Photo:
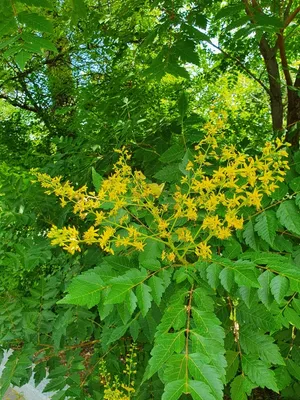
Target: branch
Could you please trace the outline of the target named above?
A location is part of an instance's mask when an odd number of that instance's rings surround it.
[[[278,45],[282,67],[284,74],[287,86],[293,86],[293,84],[289,69],[286,53],[285,48],[284,38],[283,33],[283,29],[278,35],[277,43]]]
[[[217,49],[227,57],[232,59],[233,60],[250,76],[258,83],[262,86],[265,91],[270,95],[270,91],[265,84],[248,69],[237,57],[231,55],[217,45],[216,46],[213,42],[209,41],[209,44],[213,47]]]
[[[300,11],[300,6],[298,7],[288,16],[284,22],[284,29],[291,23]]]
[[[291,7],[293,3],[293,0],[289,0],[289,2],[284,12],[284,19],[286,19],[290,13]]]
[[[300,88],[300,66],[299,66],[295,80],[294,85],[295,88]]]
[[[8,95],[4,93],[0,93],[0,98],[5,100],[9,102],[9,103],[15,107],[23,109],[27,111],[33,112],[37,113],[39,111],[34,106],[26,104],[27,103],[21,103],[19,102],[15,99],[11,99]]]

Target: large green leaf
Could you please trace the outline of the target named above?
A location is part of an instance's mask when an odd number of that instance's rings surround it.
[[[274,245],[274,241],[276,236],[276,231],[278,228],[278,220],[277,220],[275,212],[271,210],[266,210],[268,211],[263,211],[256,219],[255,230],[261,238],[265,240],[266,242],[272,246]]]
[[[163,280],[160,278],[156,276],[152,276],[148,281],[148,284],[151,289],[151,294],[155,303],[159,306],[163,294],[165,290],[165,286]]]
[[[182,146],[178,144],[174,144],[169,148],[160,156],[159,160],[164,163],[168,163],[176,161],[180,161],[183,157],[185,152],[185,150]],[[184,108],[183,112],[183,116],[185,114],[186,108]]]
[[[245,226],[243,233],[243,238],[245,239],[245,243],[250,247],[256,251],[260,250],[259,249],[259,241],[256,235],[254,228],[254,224],[252,220],[250,220]]]
[[[148,285],[142,283],[137,287],[136,291],[136,295],[139,307],[143,316],[145,317],[149,309],[150,309],[152,300],[151,289]]]
[[[272,293],[273,294],[276,301],[276,302],[280,304],[284,299],[285,295],[286,296],[289,289],[289,281],[286,277],[278,275],[277,276],[273,278],[270,284],[270,288]]]
[[[164,393],[161,400],[176,400],[180,398],[182,394],[190,394],[194,400],[215,400],[216,398],[210,393],[209,389],[203,382],[190,380],[183,380],[185,379],[170,382],[166,385]]]
[[[26,51],[22,50],[15,56],[15,60],[19,68],[23,71],[28,60],[31,59],[32,55]]]
[[[236,283],[240,286],[252,287],[256,288],[260,288],[260,283],[259,285],[258,278],[259,274],[254,263],[249,262],[245,262],[241,261],[237,261],[234,265],[234,276]]]
[[[289,200],[282,203],[281,203],[277,211],[277,216],[281,224],[286,227],[289,231],[298,235],[300,235],[300,211],[293,200]]]
[[[260,284],[261,288],[259,288],[257,292],[259,298],[262,302],[269,309],[274,300],[272,294],[270,284],[275,275],[271,272],[267,270],[268,271],[264,271],[259,277],[258,280]]]
[[[68,288],[68,293],[63,299],[58,302],[60,304],[67,304],[84,305],[90,308],[98,304],[100,300],[101,291],[105,288],[105,283],[101,278],[98,273],[92,271],[88,271],[73,279],[73,280]]]
[[[275,377],[274,371],[269,369],[269,364],[263,361],[259,360],[254,356],[243,355],[242,362],[243,368],[245,373],[251,381],[262,388],[266,387],[278,393],[278,388]]]
[[[110,285],[110,290],[105,300],[105,304],[116,304],[124,302],[129,294],[131,290],[140,284],[146,279],[147,275],[146,271],[140,271],[135,269],[131,269],[125,274],[111,279],[109,283]]]
[[[203,362],[203,356],[199,353],[193,353],[188,355],[188,365],[189,371],[192,377],[196,380],[205,383],[209,388],[211,392],[216,400],[223,400],[223,384],[220,378],[219,370],[212,366],[208,365]]]
[[[286,365],[280,353],[278,346],[274,343],[274,339],[269,335],[265,335],[258,331],[254,331],[248,327],[244,327],[240,331],[240,343],[244,351],[248,354],[256,355],[260,357],[264,361],[268,363],[276,364],[281,365]]]
[[[243,375],[239,375],[232,381],[231,386],[231,399],[234,400],[247,400],[249,395],[251,394],[252,389],[256,387],[256,385],[249,380],[249,378]]]
[[[168,333],[162,334],[158,336],[151,352],[151,358],[147,369],[145,373],[144,380],[148,379],[152,376],[163,367],[166,362],[175,352],[180,353],[182,350],[185,343],[185,338],[184,329],[175,333]]]
[[[43,7],[51,9],[53,8],[53,4],[48,0],[17,0],[25,4],[30,6]]]
[[[15,17],[12,17],[0,22],[0,37],[1,37],[17,29],[17,25],[15,19]]]
[[[52,23],[42,15],[34,13],[29,13],[25,11],[22,12],[18,14],[18,21],[24,24],[28,27],[33,29],[34,30],[42,32],[52,33],[53,29]]]

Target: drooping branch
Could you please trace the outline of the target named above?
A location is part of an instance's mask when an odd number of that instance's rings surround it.
[[[0,93],[0,98],[6,100],[7,102],[15,107],[23,109],[27,111],[33,112],[37,113],[38,111],[35,106],[17,101],[17,99],[12,99],[9,95],[4,93]]]
[[[300,6],[298,7],[289,15],[288,16],[285,20],[284,23],[284,29],[289,26],[289,25],[295,18],[300,11]]]
[[[227,57],[230,58],[237,64],[253,79],[266,91],[266,93],[270,95],[270,91],[266,85],[262,82],[262,80],[255,76],[252,71],[251,71],[236,57],[231,55],[227,52],[217,45],[210,41],[209,44],[213,47],[220,51],[222,53]]]

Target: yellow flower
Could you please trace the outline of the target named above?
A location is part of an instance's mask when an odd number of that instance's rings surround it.
[[[243,217],[239,218],[233,213],[228,213],[225,218],[226,222],[227,222],[229,227],[233,227],[236,229],[242,229],[244,224]]]
[[[213,216],[206,216],[203,221],[202,226],[203,229],[205,229],[207,228],[212,231],[219,227],[221,225],[221,221],[219,220],[219,216],[217,215]]]
[[[222,227],[218,228],[216,233],[215,236],[220,239],[223,240],[229,238],[231,235],[230,229],[227,227]]]
[[[193,242],[193,238],[191,233],[189,229],[185,227],[181,227],[183,228],[178,228],[175,232],[177,235],[179,240],[185,242]]]
[[[100,236],[98,240],[99,244],[102,249],[105,249],[108,242],[110,238],[114,235],[115,231],[115,229],[109,226],[107,226],[104,231]]]
[[[98,212],[97,210],[95,214],[96,216],[95,224],[96,226],[101,225],[105,218],[105,215],[103,211]]]
[[[132,244],[132,246],[136,248],[137,250],[142,251],[144,250],[145,243],[144,243],[140,241],[133,241]]]
[[[95,230],[94,226],[92,226],[84,233],[83,238],[86,243],[91,245],[97,241],[97,237],[99,236],[97,232],[99,231],[97,230]]]
[[[167,258],[170,262],[174,262],[176,258],[175,254],[172,252],[168,254],[167,253]]]
[[[261,206],[261,200],[263,195],[255,188],[253,191],[254,192],[247,192],[247,196],[246,203],[251,206],[252,205],[256,207],[256,209],[259,209]]]
[[[204,259],[209,259],[211,258],[212,252],[210,248],[205,242],[202,242],[198,244],[195,250],[195,254],[199,257],[203,258]]]

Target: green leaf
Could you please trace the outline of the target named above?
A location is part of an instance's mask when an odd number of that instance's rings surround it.
[[[234,259],[238,257],[242,252],[242,248],[239,242],[232,238],[226,241],[225,240],[224,247],[223,256],[230,259]]]
[[[92,171],[92,180],[94,187],[96,191],[97,194],[100,190],[101,184],[103,180],[102,176],[96,172],[96,171],[93,166],[91,169]]]
[[[275,378],[274,371],[270,370],[267,363],[263,361],[259,360],[255,357],[246,355],[244,354],[242,359],[242,363],[243,367],[245,373],[251,381],[262,388],[266,387],[278,393],[278,389]]]
[[[47,8],[52,9],[53,7],[52,3],[48,0],[17,0],[19,1],[30,6],[33,6]]]
[[[151,294],[155,303],[159,306],[163,294],[165,290],[165,286],[163,280],[160,278],[156,276],[152,276],[148,281],[148,284],[151,289]]]
[[[186,32],[189,37],[194,38],[194,39],[197,43],[200,41],[210,42],[210,38],[204,33],[191,24],[182,23],[181,26],[183,32]]]
[[[174,145],[173,145],[169,148],[160,156],[159,160],[164,163],[168,163],[182,160],[183,157],[185,152],[185,149],[181,146],[177,144],[176,144]]]
[[[1,37],[13,31],[13,30],[17,30],[17,26],[16,22],[15,17],[12,17],[5,20],[6,21],[1,21],[0,24],[0,37]]]
[[[188,355],[188,365],[189,371],[192,377],[197,381],[203,382],[208,386],[210,391],[213,395],[216,400],[223,400],[223,384],[220,378],[219,370],[216,367],[208,365],[203,361],[203,355],[199,353],[193,353]]]
[[[260,285],[258,281],[258,276],[259,274],[254,263],[244,262],[242,260],[240,261],[235,262],[234,267],[234,276],[236,283],[240,286],[252,287],[256,288],[260,288]]]
[[[52,23],[47,19],[41,15],[34,13],[29,13],[25,11],[22,12],[18,14],[18,19],[21,23],[26,25],[28,27],[33,29],[37,31],[43,32],[52,33],[53,29]]]
[[[144,251],[139,254],[139,263],[143,266],[143,262],[149,259],[155,259],[160,257],[162,252],[164,248],[164,244],[161,243],[156,240],[150,239],[146,239],[146,244],[144,248]]]
[[[283,366],[276,368],[274,371],[276,379],[277,384],[280,391],[281,391],[285,388],[290,385],[292,380],[290,375],[288,371],[286,366]],[[289,360],[287,360],[287,363],[289,363]]]
[[[17,64],[21,70],[22,71],[23,71],[28,60],[31,59],[32,55],[29,53],[23,50],[22,50],[15,56],[15,60]]]
[[[249,395],[251,394],[252,389],[256,387],[256,385],[251,382],[247,377],[243,375],[238,375],[240,376],[235,377],[231,384],[231,390],[230,392],[231,396],[231,400],[247,400]]]
[[[258,239],[255,233],[253,221],[251,219],[245,226],[243,233],[243,238],[245,239],[245,243],[250,247],[256,251],[260,250],[259,249],[259,246]]]
[[[122,337],[124,336],[130,325],[131,324],[128,324],[124,325],[114,328],[112,333],[110,334],[109,338],[105,344],[108,346],[110,344],[118,340]]]
[[[66,379],[64,375],[61,376],[56,378],[51,379],[47,384],[43,391],[45,394],[45,392],[49,392],[56,391],[62,389],[66,386]]]
[[[225,289],[226,290],[229,292],[230,292],[234,283],[234,272],[232,269],[228,268],[224,268],[221,272],[219,276],[221,283]]]
[[[282,203],[281,203],[277,211],[277,216],[281,224],[286,227],[289,231],[298,235],[300,235],[300,211],[293,200],[289,200]]]
[[[174,353],[176,348],[178,354],[181,351],[185,343],[185,339],[184,330],[174,333],[168,333],[162,334],[157,337],[156,342],[151,352],[151,358],[149,362],[148,367],[145,373],[144,380],[151,378],[155,373],[161,369],[166,362]]]
[[[152,297],[150,293],[151,292],[151,288],[143,283],[137,287],[136,292],[137,299],[138,303],[138,305],[142,313],[143,317],[145,317],[147,313],[151,306]]]
[[[188,107],[188,97],[185,91],[182,91],[182,92],[179,98],[178,103],[178,110],[180,115],[181,121],[183,121],[187,111]],[[182,145],[181,148],[182,150]]]
[[[289,281],[286,277],[278,275],[277,276],[273,278],[270,284],[270,288],[272,293],[273,294],[275,299],[278,304],[281,304],[288,292],[289,288]]]
[[[244,257],[251,258],[256,264],[261,265],[265,264],[270,270],[288,278],[290,282],[290,289],[296,291],[300,291],[300,272],[298,267],[289,260],[289,258],[277,254],[260,252],[258,253],[249,253]]]
[[[256,223],[254,228],[258,235],[269,244],[272,246],[274,245],[274,241],[276,236],[276,231],[278,228],[278,223],[275,212],[271,210],[267,210],[269,211],[263,211],[256,219]]]
[[[292,308],[291,307],[287,307],[284,312],[284,316],[287,320],[287,321],[298,329],[300,329],[300,317],[298,313]]]
[[[232,16],[236,16],[239,11],[242,11],[244,8],[245,7],[241,4],[235,4],[237,5],[232,5],[224,7],[220,10],[219,10],[214,18],[217,20],[225,17]]]
[[[197,65],[199,64],[199,58],[198,54],[195,49],[195,44],[193,40],[189,39],[182,39],[175,42],[174,47],[175,45],[176,54],[178,54],[183,62],[186,62],[191,63]]]
[[[226,374],[226,383],[230,382],[236,375],[239,365],[239,353],[231,350],[227,350],[226,355],[225,355],[227,363]]]
[[[277,184],[278,188],[270,195],[271,198],[277,200],[282,200],[285,195],[287,194],[288,190],[288,186],[283,182],[278,182]]]
[[[266,307],[269,308],[273,302],[273,296],[272,296],[270,284],[273,278],[274,278],[274,274],[271,272],[267,270],[268,271],[264,271],[259,277],[258,280],[261,287],[262,288],[259,288],[257,292],[259,298]]]
[[[224,329],[220,326],[221,324],[219,320],[214,313],[212,313],[200,310],[194,307],[192,307],[193,318],[196,328],[197,333],[206,337],[211,338],[217,341],[222,344],[225,336]]]
[[[215,263],[213,263],[208,267],[206,271],[207,277],[208,282],[210,286],[214,289],[216,289],[219,285],[219,276],[222,269],[223,268],[219,265]]]
[[[272,315],[262,304],[252,302],[251,309],[247,308],[245,304],[240,304],[237,309],[237,317],[238,321],[243,321],[243,324],[261,329],[263,332],[267,332],[271,331],[276,328],[276,324]]]
[[[37,49],[42,50],[42,49],[47,50],[54,51],[52,52],[57,53],[57,50],[54,44],[49,40],[33,34],[27,32],[23,32],[22,35],[22,39],[27,43],[36,47]]]
[[[0,379],[0,398],[3,398],[12,381],[16,381],[21,380],[25,383],[28,382],[32,372],[32,358],[36,350],[31,343],[27,343],[21,350],[15,350],[9,357],[2,372]]]
[[[286,365],[287,363],[287,369],[290,374],[295,378],[300,381],[300,367],[297,363],[290,359],[288,359]]]
[[[166,182],[170,182],[170,183],[178,181],[182,176],[182,174],[179,168],[178,164],[171,164],[164,167],[152,176],[161,181]]]
[[[186,394],[190,393],[194,400],[215,400],[215,397],[211,395],[207,386],[202,382],[183,379],[167,383],[164,393],[161,400],[176,400],[180,398],[182,394]]]
[[[290,188],[295,192],[299,192],[300,190],[300,177],[295,177],[297,178],[292,179],[289,183]]]
[[[251,355],[258,356],[262,360],[268,363],[276,364],[281,365],[286,365],[280,353],[278,346],[274,342],[274,338],[269,335],[265,335],[261,332],[252,330],[248,327],[243,327],[240,331],[240,342],[241,346],[246,353]]]
[[[87,9],[84,0],[72,0],[73,5],[72,22],[74,24],[76,24],[81,18],[85,18],[87,14]]]
[[[248,308],[250,308],[252,303],[252,301],[255,295],[254,288],[251,287],[241,286],[238,288],[238,292],[241,298],[244,302]]]
[[[12,37],[6,40],[0,42],[0,50],[3,49],[11,44],[16,42],[19,38],[19,36],[16,36]]]
[[[165,71],[165,73],[168,73],[176,77],[181,77],[187,80],[191,79],[190,78],[190,76],[186,69],[179,65],[174,63],[170,63],[166,66]]]
[[[98,304],[100,300],[100,296],[101,292],[105,286],[105,284],[98,274],[92,271],[88,271],[73,279],[68,289],[68,293],[62,300],[58,301],[58,304],[67,304],[84,305],[90,308]]]
[[[116,304],[121,303],[125,301],[127,296],[132,289],[137,286],[141,283],[146,279],[147,275],[146,271],[140,271],[135,269],[131,269],[125,274],[111,279],[110,284],[111,288],[105,300],[105,304]]]

